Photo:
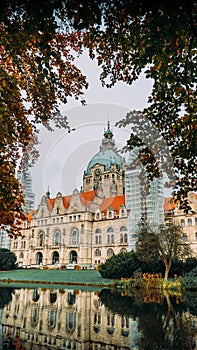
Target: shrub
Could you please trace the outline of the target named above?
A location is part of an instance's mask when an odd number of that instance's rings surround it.
[[[17,266],[16,261],[17,259],[15,254],[9,250],[4,248],[0,248],[0,270],[11,270],[16,268]]]
[[[139,267],[139,261],[136,253],[132,251],[133,252],[118,253],[120,254],[114,255],[106,260],[105,262],[98,266],[98,269],[103,278],[108,278],[119,279],[132,277],[134,273]]]

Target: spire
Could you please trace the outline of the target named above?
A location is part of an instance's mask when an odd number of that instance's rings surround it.
[[[50,197],[50,194],[49,185],[48,186],[46,194],[46,196],[49,200]]]
[[[110,128],[110,123],[108,120],[107,125],[107,129],[105,130],[104,128],[104,133],[101,144],[100,149],[100,151],[102,151],[110,149],[116,151],[117,149],[115,145],[115,142],[113,138],[113,134],[111,129]]]

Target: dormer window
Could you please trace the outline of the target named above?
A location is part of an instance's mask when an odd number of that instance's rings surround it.
[[[56,213],[59,214],[60,214],[60,210],[59,206],[56,210]]]
[[[110,219],[114,218],[114,214],[113,210],[109,210],[107,214],[107,218]]]

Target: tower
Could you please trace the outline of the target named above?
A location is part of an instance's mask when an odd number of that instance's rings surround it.
[[[90,161],[88,165],[83,177],[83,188],[84,192],[86,192],[94,190],[98,190],[101,196],[106,197],[111,197],[118,196],[124,194],[124,159],[118,154],[116,145],[113,137],[113,133],[108,122],[107,128],[104,132],[99,151]]]

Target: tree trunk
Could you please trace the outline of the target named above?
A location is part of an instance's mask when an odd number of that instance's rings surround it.
[[[168,277],[171,266],[171,264],[169,264],[165,263],[165,273],[164,280],[167,281],[168,281]]]

